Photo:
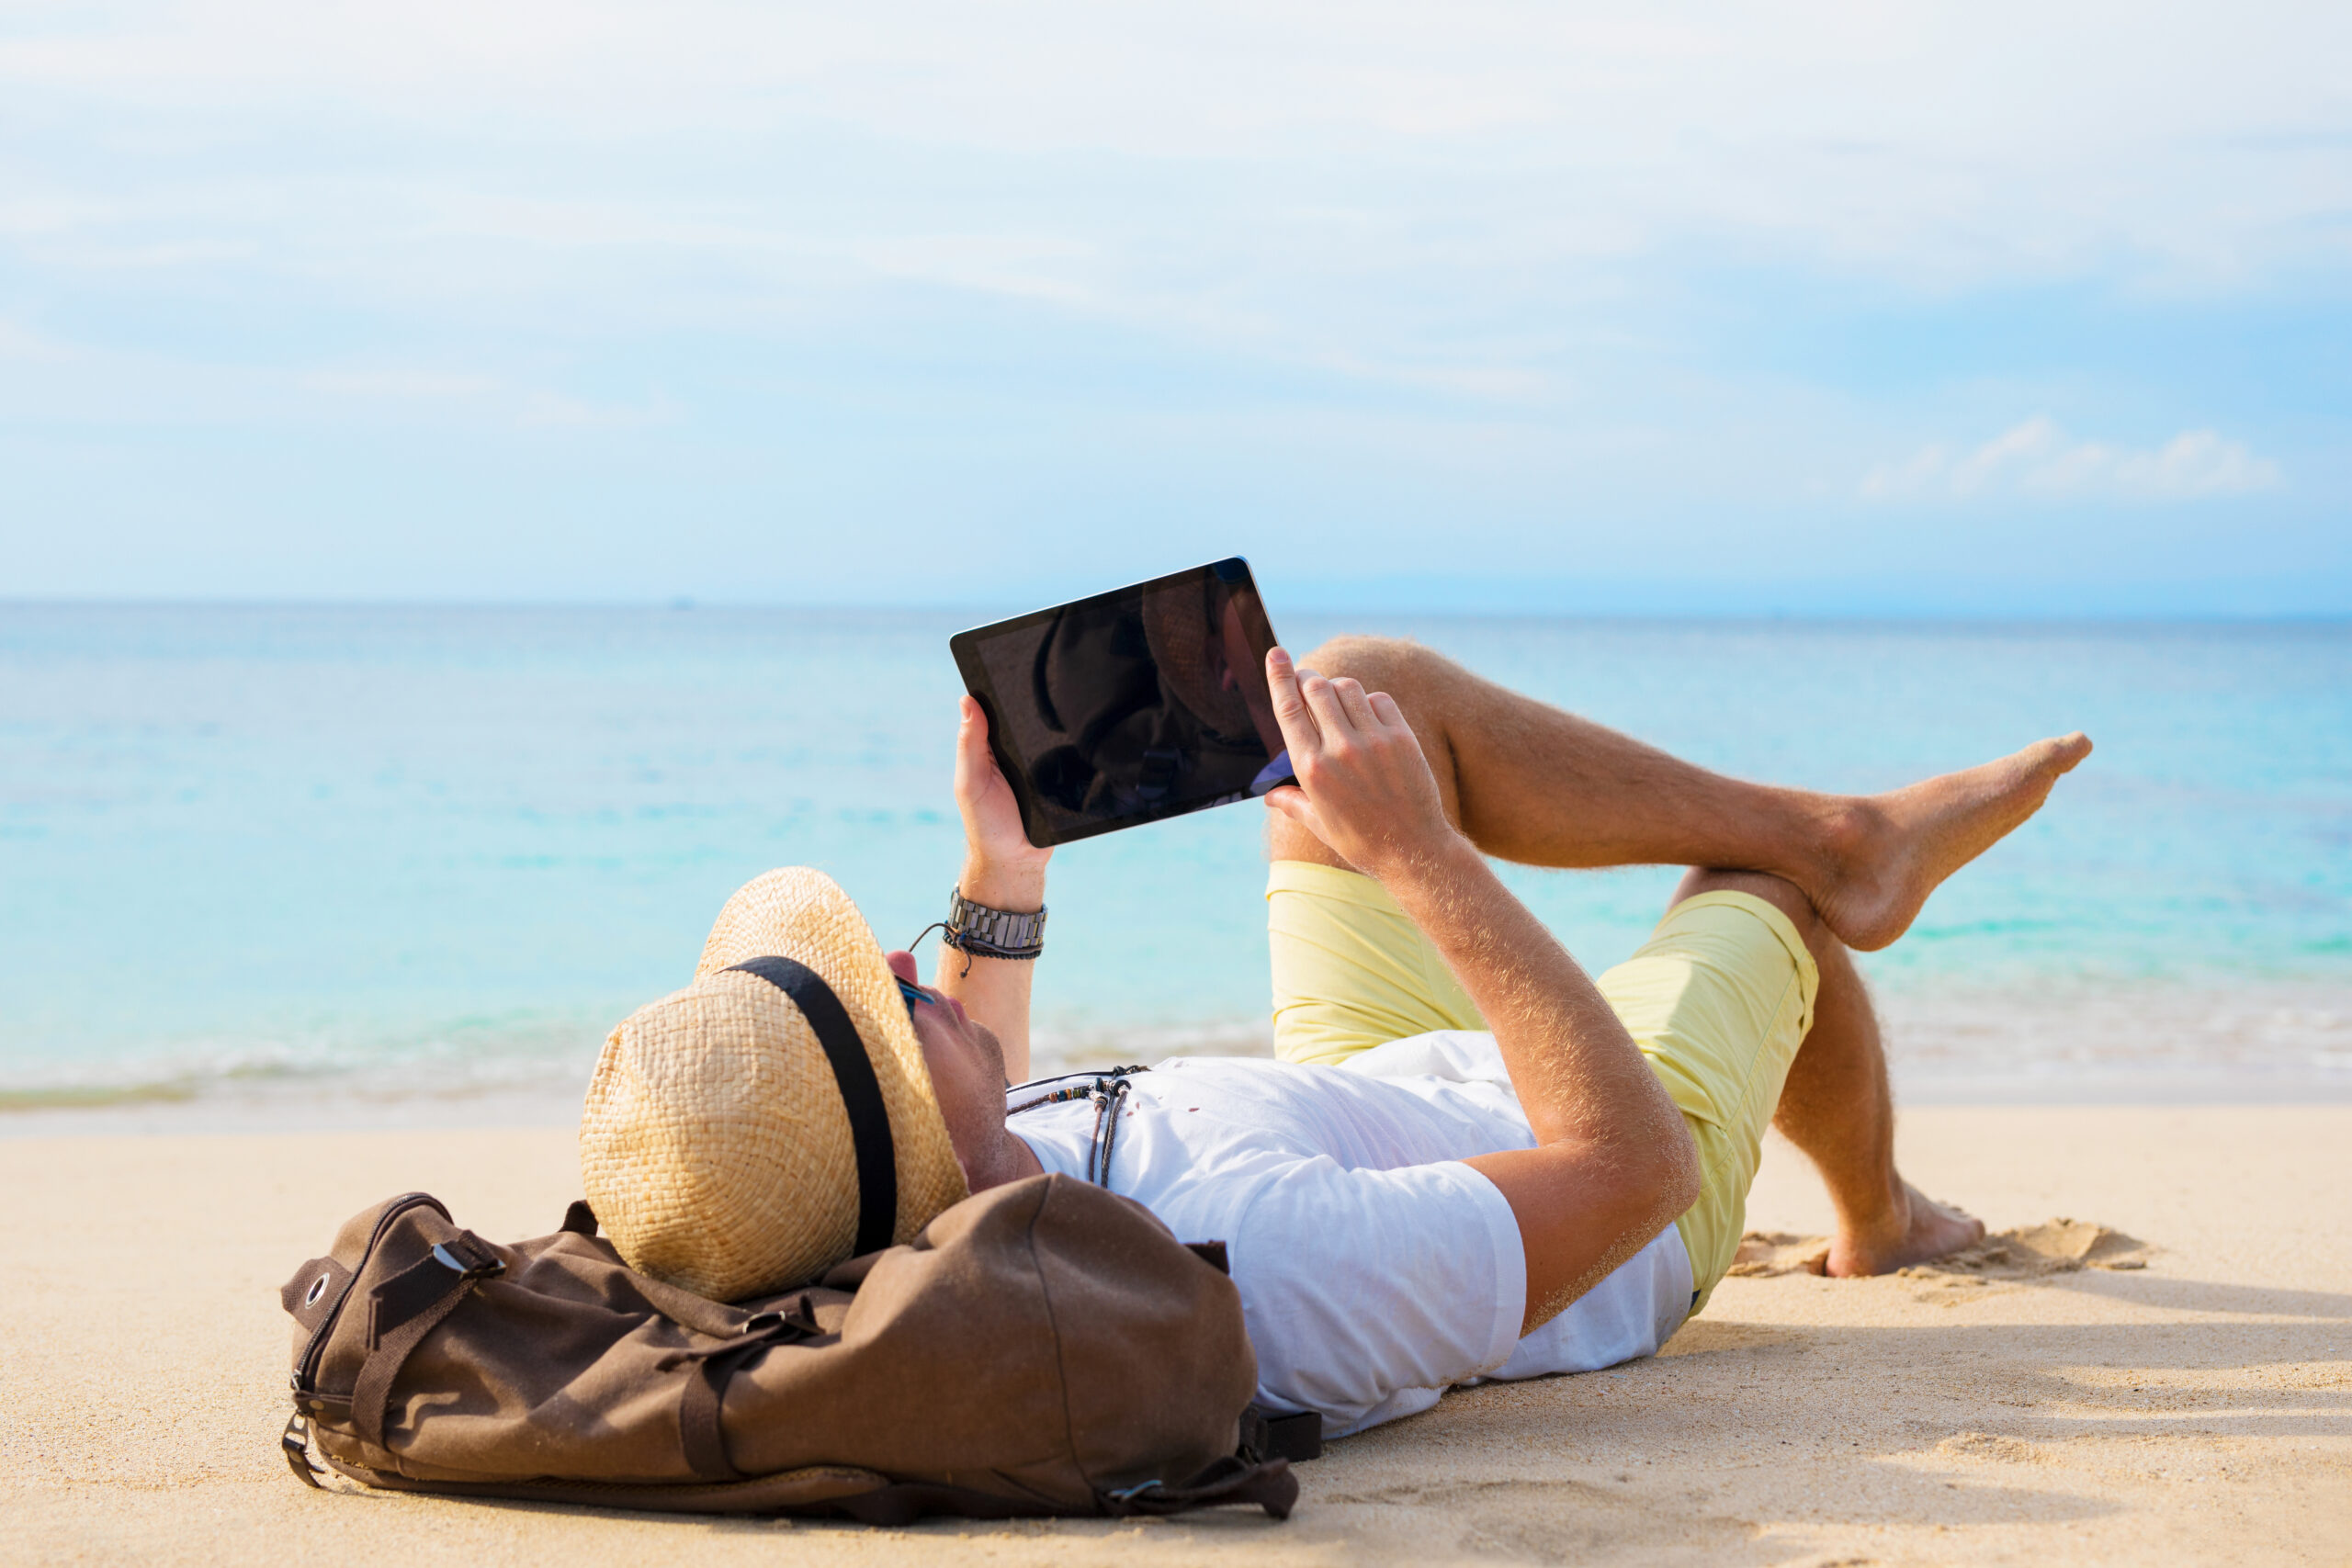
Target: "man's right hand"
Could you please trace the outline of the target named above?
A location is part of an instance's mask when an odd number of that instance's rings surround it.
[[[1368,693],[1352,678],[1329,679],[1311,670],[1295,670],[1286,650],[1277,646],[1267,654],[1266,670],[1275,714],[1298,784],[1276,789],[1266,796],[1268,807],[1300,823],[1356,869],[1383,880],[1396,871],[1427,863],[1445,851],[1467,846],[1446,818],[1437,784],[1418,740],[1395,701],[1385,692]]]
[[[1522,1334],[1539,1326],[1643,1246],[1699,1196],[1699,1168],[1690,1131],[1619,1018],[1553,934],[1509,892],[1474,845],[1448,823],[1436,782],[1416,739],[1390,697],[1295,668],[1279,648],[1266,660],[1274,707],[1300,787],[1274,790],[1268,805],[1303,825],[1358,870],[1373,875],[1431,943],[1489,1025],[1538,1146],[1478,1156],[1465,1162],[1495,1185],[1517,1218],[1527,1261]]]

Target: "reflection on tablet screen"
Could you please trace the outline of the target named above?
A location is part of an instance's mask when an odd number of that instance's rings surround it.
[[[991,715],[991,740],[1022,803],[1033,841],[1057,842],[1264,793],[1290,777],[1264,675],[1263,658],[1273,638],[1245,564],[1237,558],[961,634],[954,642],[968,682]]]

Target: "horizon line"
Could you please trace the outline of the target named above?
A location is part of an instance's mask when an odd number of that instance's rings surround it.
[[[2081,609],[2059,613],[2018,609],[1894,607],[1876,612],[1834,609],[1712,610],[1659,608],[1609,611],[1580,607],[1544,610],[1506,605],[1485,608],[1451,603],[1420,610],[1378,601],[1350,610],[1316,594],[1291,613],[1317,617],[1343,615],[1449,621],[1555,621],[1637,624],[1912,626],[2352,626],[2352,610],[2293,611]],[[0,595],[0,611],[302,612],[408,612],[692,614],[696,612],[1004,615],[1041,607],[1033,599],[990,598],[885,601],[861,598],[814,600],[717,599],[688,595],[636,599],[537,598],[115,596],[109,595]]]

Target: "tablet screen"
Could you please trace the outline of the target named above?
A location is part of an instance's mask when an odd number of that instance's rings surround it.
[[[1264,657],[1274,639],[1245,560],[1235,558],[958,634],[950,642],[967,685],[989,716],[991,746],[1021,804],[1027,837],[1041,848],[1262,794],[1291,779],[1264,675]]]

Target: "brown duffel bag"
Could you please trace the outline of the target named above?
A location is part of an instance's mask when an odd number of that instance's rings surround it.
[[[459,1228],[433,1197],[413,1192],[360,1213],[343,1227],[329,1256],[306,1263],[281,1292],[297,1326],[286,1454],[299,1477],[318,1485],[312,1446],[336,1472],[374,1487],[680,1511],[835,1515],[888,1524],[934,1512],[980,1517],[1166,1513],[1236,1502],[1287,1517],[1297,1483],[1248,1405],[1257,1375],[1236,1289],[1223,1272],[1221,1247],[1182,1245],[1140,1204],[1057,1174],[992,1188],[942,1213],[912,1241],[842,1263],[809,1287],[729,1305],[711,1302],[628,1269],[579,1203],[560,1233],[506,1247]]]

